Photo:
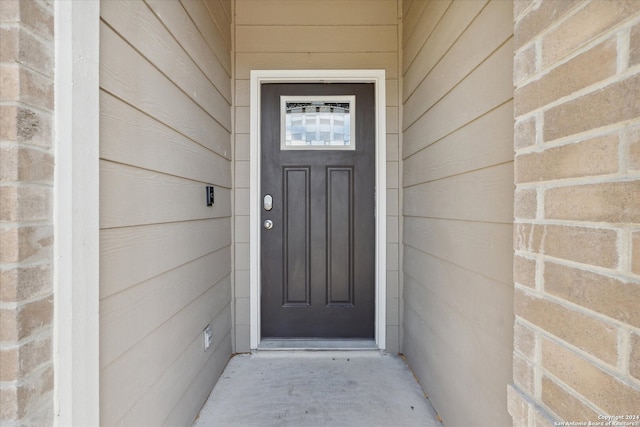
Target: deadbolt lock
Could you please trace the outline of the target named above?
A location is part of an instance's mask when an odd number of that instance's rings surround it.
[[[273,207],[273,199],[271,195],[268,194],[264,196],[263,202],[263,206],[265,211],[271,211]]]

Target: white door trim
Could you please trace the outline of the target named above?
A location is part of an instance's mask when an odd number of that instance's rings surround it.
[[[55,43],[55,100],[54,133],[55,158],[54,197],[54,318],[53,322],[54,404],[54,426],[99,426],[99,195],[99,48],[100,2],[93,0],[89,1],[54,1]]]
[[[261,342],[260,331],[260,219],[261,215],[260,172],[260,88],[262,83],[321,82],[348,83],[375,83],[376,141],[376,232],[375,337],[377,347],[383,350],[386,346],[386,119],[385,70],[252,70],[250,80],[250,260],[250,348],[255,351]]]

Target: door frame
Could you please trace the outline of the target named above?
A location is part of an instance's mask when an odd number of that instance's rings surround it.
[[[375,311],[374,330],[376,346],[380,349],[386,349],[386,189],[386,107],[385,70],[251,70],[250,81],[250,228],[249,258],[250,282],[250,349],[257,350],[261,340],[260,329],[260,275],[261,268],[260,251],[260,220],[261,216],[260,165],[260,100],[261,84],[268,83],[373,83],[375,88],[375,168],[376,210],[375,227],[376,237],[375,260]]]

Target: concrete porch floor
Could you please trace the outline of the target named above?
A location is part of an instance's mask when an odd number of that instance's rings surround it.
[[[412,373],[401,358],[378,351],[261,351],[256,353],[237,355],[230,360],[195,422],[193,427],[228,426],[238,427],[261,426],[404,426],[442,427],[434,411]]]

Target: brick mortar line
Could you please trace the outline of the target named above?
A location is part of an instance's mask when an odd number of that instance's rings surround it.
[[[34,31],[28,26],[23,23],[25,21],[2,21],[0,24],[0,30],[11,29],[20,30],[24,31],[29,35],[41,43],[46,45],[50,43],[52,49],[54,47],[53,45],[55,37],[48,38]],[[17,38],[20,40],[20,37]],[[5,0],[0,0],[1,1]]]
[[[562,188],[576,186],[584,186],[604,184],[627,183],[632,183],[640,181],[640,171],[634,172],[628,173],[605,174],[599,175],[592,175],[581,177],[561,178],[544,181],[528,181],[519,183],[515,183],[517,189],[529,189],[540,188],[545,190],[549,189]]]
[[[43,327],[35,331],[28,336],[17,342],[13,341],[5,342],[0,342],[0,352],[13,350],[22,348],[24,346],[32,343],[36,341],[42,341],[51,340],[53,346],[53,325],[46,325],[49,327]]]
[[[26,267],[37,267],[41,266],[44,267],[51,266],[51,260],[45,259],[37,262],[27,263],[0,263],[0,272],[5,272]]]
[[[623,384],[639,391],[640,391],[640,380],[636,379],[629,374],[619,370],[617,366],[610,365],[584,350],[552,334],[548,331],[533,323],[532,323],[521,317],[516,315],[515,319],[522,324],[535,331],[540,337],[545,338],[557,345],[565,349],[569,350],[577,356],[603,372],[614,378]],[[537,360],[534,366],[544,371],[549,376],[554,376],[543,367],[542,360],[541,354],[536,354]],[[540,348],[542,343],[542,338],[539,342]]]
[[[49,299],[53,300],[54,295],[52,291],[50,291],[46,294],[41,294],[33,296],[17,301],[0,301],[0,309],[5,310],[11,310],[16,311],[23,307],[32,303],[44,301]]]
[[[5,140],[0,140],[0,148],[20,148],[29,149],[37,152],[46,154],[55,155],[55,150],[51,148],[46,148],[42,146],[36,145],[31,144],[19,141]]]
[[[538,399],[536,400],[535,396],[531,396],[517,385],[513,383],[507,385],[507,387],[511,387],[520,397],[527,406],[527,412],[526,416],[530,424],[523,427],[528,427],[532,426],[535,418],[537,418],[537,414],[539,413],[545,416],[545,418],[553,418],[554,416],[559,419],[555,413],[547,409],[546,406],[541,406],[542,402]]]
[[[39,220],[35,221],[23,221],[19,220],[11,221],[0,221],[0,231],[4,231],[6,232],[14,230],[21,228],[34,227],[53,227],[54,225],[53,218],[47,218],[52,221]],[[12,264],[10,263],[1,263],[4,264]],[[21,264],[20,262],[15,264]]]
[[[634,77],[640,74],[640,63],[624,70],[624,72],[614,74],[604,79],[584,87],[562,97],[554,100],[546,104],[516,116],[514,110],[514,119],[517,121],[523,120],[540,112],[544,113],[556,107],[576,100],[582,97],[601,91],[614,84],[619,83]],[[514,99],[519,96],[515,91],[523,86],[514,88]],[[543,141],[545,143],[558,140],[562,138],[555,138],[557,140]],[[638,119],[636,118],[627,121],[633,121]],[[594,130],[590,128],[588,131]]]
[[[640,224],[630,223],[615,223],[605,222],[583,221],[572,220],[552,219],[525,219],[515,218],[513,224],[514,225],[533,225],[546,226],[548,225],[555,226],[574,227],[621,232],[625,230],[629,230],[633,231],[640,230]]]
[[[556,139],[539,145],[535,144],[520,148],[514,148],[515,156],[536,152],[540,153],[552,148],[556,148],[588,141],[596,138],[608,136],[618,133],[621,139],[622,135],[630,130],[640,126],[640,117],[618,122],[588,131],[592,133],[584,135],[587,131]],[[518,120],[515,122],[523,122],[532,119],[536,119],[535,115]]]
[[[588,308],[556,296],[543,290],[539,290],[517,284],[514,284],[514,290],[517,289],[523,291],[523,293],[533,296],[546,301],[553,302],[568,310],[579,313],[613,327],[617,329],[622,329],[631,332],[640,333],[640,328],[623,322],[619,320],[609,317],[605,314],[594,311]],[[520,316],[516,315],[516,317],[534,326],[534,324]],[[548,333],[554,336],[551,332],[544,330]],[[597,356],[593,355],[593,357],[599,360]],[[580,350],[586,353],[589,352],[585,350]],[[543,330],[540,326],[536,326],[541,330]],[[601,360],[601,363],[608,363]],[[562,340],[561,338],[557,337],[558,339]]]
[[[0,107],[14,107],[33,110],[43,115],[49,115],[52,119],[54,114],[55,110],[49,110],[38,106],[34,106],[30,104],[25,103],[20,99],[14,99],[12,100],[8,100],[0,101]],[[0,0],[1,1],[5,0]]]
[[[551,379],[555,383],[567,393],[591,410],[600,415],[608,415],[608,413],[599,407],[593,402],[576,390],[572,388],[562,380],[541,366],[540,369],[544,375]]]
[[[28,65],[18,60],[16,61],[4,62],[0,62],[0,68],[5,67],[13,67],[26,70],[31,73],[39,76],[50,81],[52,83],[54,83],[54,76],[45,74],[43,72],[31,67]],[[52,67],[51,70],[54,71],[54,67]],[[0,0],[1,2],[5,0]]]
[[[554,257],[547,254],[543,254],[518,250],[514,250],[514,254],[523,258],[535,261],[539,260],[543,262],[548,261],[560,265],[582,271],[588,272],[626,283],[633,286],[640,285],[640,276],[631,272],[614,269],[608,269],[604,267],[595,266],[591,264],[583,264],[575,261]],[[540,255],[543,258],[539,259]]]
[[[18,180],[12,181],[8,181],[0,181],[0,188],[13,188],[17,189],[24,188],[54,189],[54,181],[40,181],[42,182],[34,181]],[[15,221],[20,221],[20,219],[16,219]]]
[[[552,379],[557,383],[573,391],[572,395],[575,397],[581,397],[584,401],[589,403],[589,405],[584,405],[589,407],[598,413],[607,415],[607,412],[601,409],[594,403],[589,400],[579,392],[568,385],[562,380],[557,377],[552,373],[545,369],[542,365],[541,369],[545,375]],[[617,375],[613,375],[609,372],[596,365],[599,370],[603,371],[624,385],[634,390],[640,391],[640,381],[631,376],[621,378]],[[592,361],[588,361],[590,364],[595,365]],[[556,342],[556,344],[560,344],[561,342]]]
[[[538,10],[533,8],[533,7],[536,3],[532,0],[520,13],[518,16],[515,16],[515,13],[513,18],[514,20],[514,27],[521,22],[523,18],[527,15],[533,10]]]
[[[553,20],[548,26],[543,28],[526,42],[519,48],[513,52],[516,54],[522,51],[527,49],[530,45],[534,44],[536,40],[540,38],[544,38],[544,36],[560,26],[563,23],[579,11],[585,8],[589,1],[581,1],[580,3],[567,11],[562,17],[558,18],[551,18],[556,20]],[[539,7],[529,10],[528,14],[539,9],[540,5]],[[542,5],[543,1],[541,1],[537,4]],[[519,23],[523,19],[520,19]]]
[[[43,374],[50,368],[52,369],[54,368],[53,361],[49,361],[39,365],[33,369],[25,376],[23,376],[18,379],[11,381],[0,381],[0,389],[16,389],[22,386],[28,386],[30,381],[31,380],[39,378]]]
[[[549,64],[545,67],[536,67],[536,72],[531,76],[521,82],[529,82],[547,74],[552,70],[562,65],[611,37],[618,32],[629,29],[640,22],[640,14],[636,14],[617,23],[612,27],[605,31],[583,42],[575,48],[567,55]],[[554,21],[552,24],[544,29],[516,50],[514,52],[514,56],[520,54],[525,51],[533,45],[543,40],[547,34],[560,26],[564,22],[584,8],[589,2],[584,1],[578,6],[573,8],[558,20]]]
[[[617,332],[617,342],[618,354],[617,361],[618,369],[623,372],[628,376],[631,377],[631,373],[629,369],[629,361],[632,353],[630,352],[632,351],[630,339],[631,335],[631,331],[623,328],[619,328]]]

